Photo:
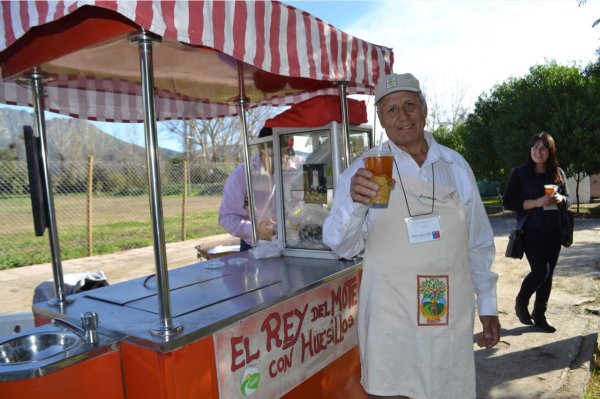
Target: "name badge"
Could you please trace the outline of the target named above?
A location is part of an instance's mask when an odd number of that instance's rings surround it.
[[[408,236],[410,244],[414,244],[438,240],[443,238],[440,222],[440,215],[429,215],[424,217],[413,217],[405,218],[405,222],[407,227]]]

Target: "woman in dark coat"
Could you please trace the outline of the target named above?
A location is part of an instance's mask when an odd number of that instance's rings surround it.
[[[515,309],[517,317],[523,324],[536,326],[548,332],[555,332],[556,328],[549,324],[545,315],[551,291],[554,270],[558,259],[561,247],[560,236],[560,224],[558,206],[570,207],[571,201],[564,171],[558,167],[556,145],[553,139],[546,131],[533,136],[529,143],[529,154],[526,164],[515,168],[511,174],[503,198],[503,208],[516,211],[517,225],[522,225],[523,231],[524,251],[530,266],[531,271],[524,279],[516,299]],[[529,301],[535,292],[535,299],[532,313],[530,315],[528,308]],[[545,185],[554,185],[554,191],[548,196],[545,192]]]

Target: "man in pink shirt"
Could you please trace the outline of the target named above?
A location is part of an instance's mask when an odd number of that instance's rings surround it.
[[[240,238],[240,251],[249,250],[252,246],[252,230],[249,212],[246,180],[244,164],[240,164],[230,175],[225,182],[223,198],[219,210],[219,224],[232,235]],[[271,240],[276,233],[275,182],[273,175],[273,162],[271,150],[260,149],[260,155],[251,159],[251,172],[253,176],[254,202],[255,202],[258,239],[265,240]],[[304,160],[293,152],[293,141],[285,141],[282,145],[281,153],[285,160],[283,164],[284,169],[294,170],[301,169]],[[259,138],[272,136],[272,128],[264,127],[259,134]]]

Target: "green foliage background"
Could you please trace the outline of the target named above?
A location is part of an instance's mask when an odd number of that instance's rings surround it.
[[[569,177],[574,177],[578,183],[586,176],[600,173],[600,157],[597,152],[600,147],[600,59],[584,67],[562,65],[552,62],[531,67],[528,75],[518,78],[511,78],[479,96],[472,112],[463,120],[451,127],[437,127],[432,133],[438,141],[456,150],[464,156],[471,166],[478,180],[495,183],[500,194],[512,168],[526,162],[529,153],[528,142],[532,135],[545,131],[552,135],[557,145],[559,165],[564,169]]]

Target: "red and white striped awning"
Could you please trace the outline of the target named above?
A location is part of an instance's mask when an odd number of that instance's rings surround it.
[[[2,70],[0,85],[0,103],[32,106],[30,90],[15,83],[17,78],[35,66],[52,77],[46,85],[46,107],[53,112],[93,120],[128,122],[143,120],[138,49],[129,44],[128,37],[142,28],[161,37],[163,42],[153,48],[153,63],[157,116],[158,120],[190,118],[206,119],[234,115],[239,111],[234,101],[239,97],[237,62],[243,62],[245,94],[251,107],[266,105],[289,105],[321,94],[338,94],[337,83],[346,82],[349,94],[370,94],[379,77],[392,71],[393,54],[391,49],[373,44],[351,36],[305,12],[276,1],[246,1],[2,1],[0,5],[2,11],[0,45],[0,66]]]

